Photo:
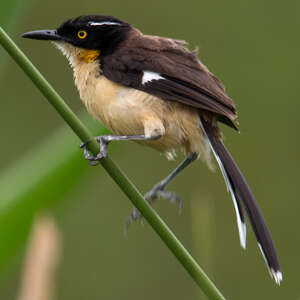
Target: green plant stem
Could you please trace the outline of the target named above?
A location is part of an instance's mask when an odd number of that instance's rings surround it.
[[[184,247],[160,217],[144,199],[140,193],[127,177],[111,159],[108,157],[101,160],[101,164],[130,200],[138,209],[156,232],[185,268],[194,280],[203,291],[207,295],[209,299],[224,300],[223,296],[190,254]],[[97,143],[84,125],[70,109],[58,94],[37,69],[14,43],[0,26],[0,43],[38,88],[41,92],[82,141],[92,140],[88,145],[91,152],[95,155],[99,152],[99,147]]]

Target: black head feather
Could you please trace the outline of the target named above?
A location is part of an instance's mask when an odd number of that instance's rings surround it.
[[[85,16],[80,16],[74,19],[70,19],[65,22],[57,28],[56,33],[60,36],[62,40],[75,46],[87,49],[96,49],[101,50],[101,53],[104,54],[112,53],[123,40],[126,39],[127,33],[131,30],[131,25],[116,18],[115,17],[99,15],[89,15]],[[81,31],[86,31],[86,38],[80,38],[77,33]]]

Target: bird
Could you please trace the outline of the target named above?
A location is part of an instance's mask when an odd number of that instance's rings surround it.
[[[178,150],[183,150],[186,158],[171,173],[157,184],[144,197],[151,204],[161,196],[172,202],[177,201],[181,204],[181,199],[177,194],[166,190],[167,185],[185,168],[200,157],[211,167],[210,157],[214,155],[234,204],[241,247],[246,249],[246,229],[245,216],[247,215],[270,274],[279,286],[282,279],[282,274],[276,250],[269,231],[257,202],[245,178],[224,144],[222,132],[219,127],[220,122],[238,131],[236,106],[231,98],[226,92],[223,83],[198,59],[198,49],[191,51],[184,40],[168,38],[144,34],[132,25],[113,16],[97,15],[85,15],[66,20],[55,30],[36,30],[24,33],[23,38],[52,41],[55,45],[67,58],[74,72],[74,80],[81,99],[89,113],[108,128],[114,134],[95,137],[100,146],[100,152],[94,157],[87,149],[88,140],[80,146],[84,149],[84,157],[93,165],[98,164],[100,160],[108,155],[108,144],[113,141],[129,140],[148,146],[165,154],[170,160]],[[141,215],[136,208],[132,212],[129,222],[136,221]]]

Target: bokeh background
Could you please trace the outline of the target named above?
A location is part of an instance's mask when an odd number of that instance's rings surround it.
[[[232,202],[219,171],[212,173],[199,161],[179,176],[169,187],[184,198],[184,207],[180,216],[177,207],[162,200],[154,206],[160,214],[228,299],[300,299],[299,274],[300,239],[299,234],[299,133],[300,87],[299,80],[300,26],[300,1],[247,0],[243,1],[180,1],[176,0],[128,1],[123,0],[105,1],[57,1],[20,0],[16,1],[0,1],[0,23],[69,104],[94,131],[99,133],[100,127],[86,115],[72,80],[72,72],[63,56],[48,43],[21,39],[20,34],[28,30],[54,28],[66,19],[84,14],[106,14],[116,16],[133,24],[145,33],[189,40],[191,49],[200,45],[199,54],[202,60],[223,82],[238,107],[241,133],[237,134],[225,127],[226,144],[243,171],[260,205],[275,242],[283,271],[284,279],[280,288],[271,280],[249,226],[246,252],[240,248]],[[54,222],[59,234],[58,253],[59,259],[55,268],[52,291],[55,299],[131,299],[205,299],[205,297],[170,252],[147,224],[131,226],[128,235],[124,236],[123,225],[132,208],[131,204],[101,167],[92,168],[82,159],[78,140],[23,73],[1,48],[0,50],[0,80],[1,94],[0,127],[1,144],[0,155],[0,299],[18,299],[24,280],[24,265],[29,258],[24,254],[28,248],[28,237],[36,215],[47,215]],[[113,145],[111,155],[143,193],[166,175],[182,158],[180,154],[176,162],[170,162],[153,151],[128,142]]]

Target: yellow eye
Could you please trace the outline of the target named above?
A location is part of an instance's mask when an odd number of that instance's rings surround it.
[[[87,34],[87,32],[83,30],[80,30],[80,32],[79,30],[77,34],[78,38],[82,39],[86,38]]]

